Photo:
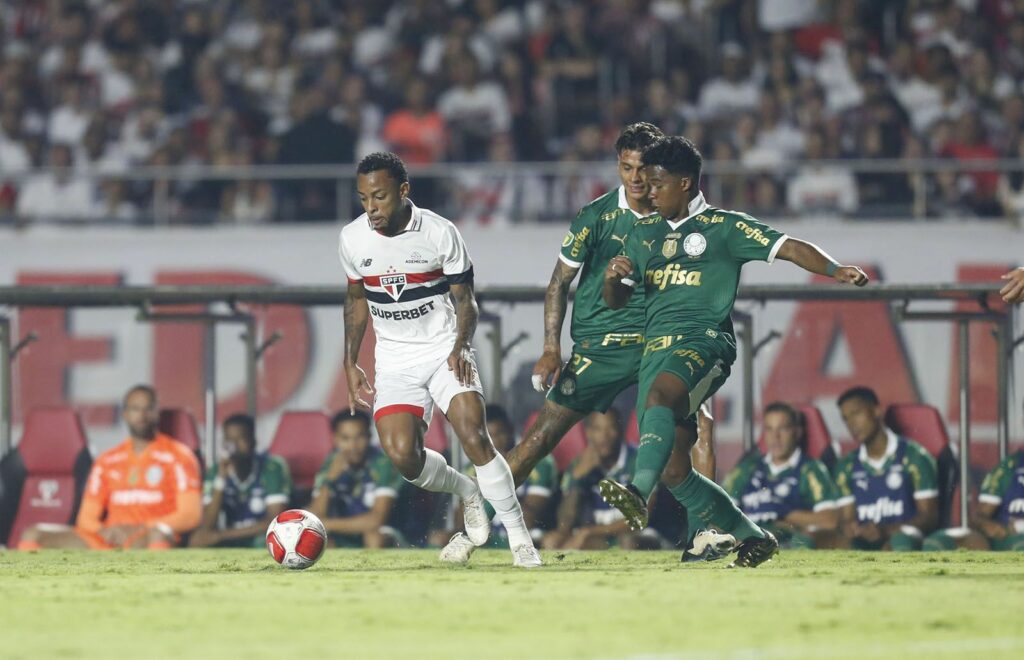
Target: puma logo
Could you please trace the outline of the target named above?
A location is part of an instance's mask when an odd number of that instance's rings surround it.
[[[626,240],[628,235],[619,236],[612,234],[610,240],[620,242],[624,250]]]
[[[649,250],[653,250],[653,245],[655,241],[654,239],[650,240],[641,240],[641,243]]]

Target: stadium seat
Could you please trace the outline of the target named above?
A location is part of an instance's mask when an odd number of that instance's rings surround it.
[[[937,462],[938,476],[940,528],[948,527],[950,523],[953,493],[957,485],[959,472],[957,459],[953,453],[945,423],[937,409],[927,404],[891,404],[887,410],[885,416],[885,424],[898,434],[916,441],[935,457]]]
[[[158,426],[161,432],[181,442],[194,452],[200,462],[201,467],[203,464],[202,447],[195,418],[189,410],[178,408],[166,408],[160,410]]]
[[[269,448],[269,453],[283,458],[289,466],[294,485],[291,505],[294,507],[304,507],[309,503],[316,474],[332,449],[332,436],[329,417],[321,411],[286,411],[282,415]]]
[[[554,459],[559,472],[563,472],[572,460],[578,456],[586,446],[586,440],[583,423],[579,422],[568,431],[551,454]],[[540,411],[536,411],[529,416],[524,427],[524,431],[530,428],[538,416]]]
[[[4,483],[5,496],[0,505],[0,542],[11,547],[15,546],[26,528],[39,523],[70,524],[74,521],[92,461],[81,420],[75,411],[67,407],[49,407],[32,410],[26,420],[21,441],[0,463],[0,478]]]
[[[821,413],[815,405],[795,405],[796,410],[802,415],[805,427],[805,435],[802,447],[809,457],[822,461],[830,471],[834,468],[840,453],[838,448],[832,437]],[[766,452],[763,433],[758,437],[758,447],[762,455]]]

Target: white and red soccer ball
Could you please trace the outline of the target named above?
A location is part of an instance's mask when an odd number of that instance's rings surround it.
[[[318,517],[307,511],[299,509],[290,509],[279,514],[269,525],[266,534],[267,548],[272,558],[279,564],[291,569],[306,569],[315,564],[321,557],[326,546],[327,535],[324,525]]]

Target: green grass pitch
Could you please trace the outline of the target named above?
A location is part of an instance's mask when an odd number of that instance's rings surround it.
[[[507,551],[478,551],[468,569],[439,566],[435,551],[329,551],[316,567],[300,573],[281,569],[260,550],[217,551],[0,553],[0,658],[369,658],[546,657],[647,658],[724,657],[747,658],[840,657],[1024,657],[1024,555],[1013,553],[888,554],[791,551],[756,570],[727,570],[724,563],[679,565],[677,553],[626,553],[622,552],[544,553],[546,566],[533,571],[513,570]]]

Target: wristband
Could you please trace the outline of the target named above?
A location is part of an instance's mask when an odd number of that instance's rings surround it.
[[[829,262],[826,268],[826,276],[833,277],[839,267],[837,263],[833,262]]]

